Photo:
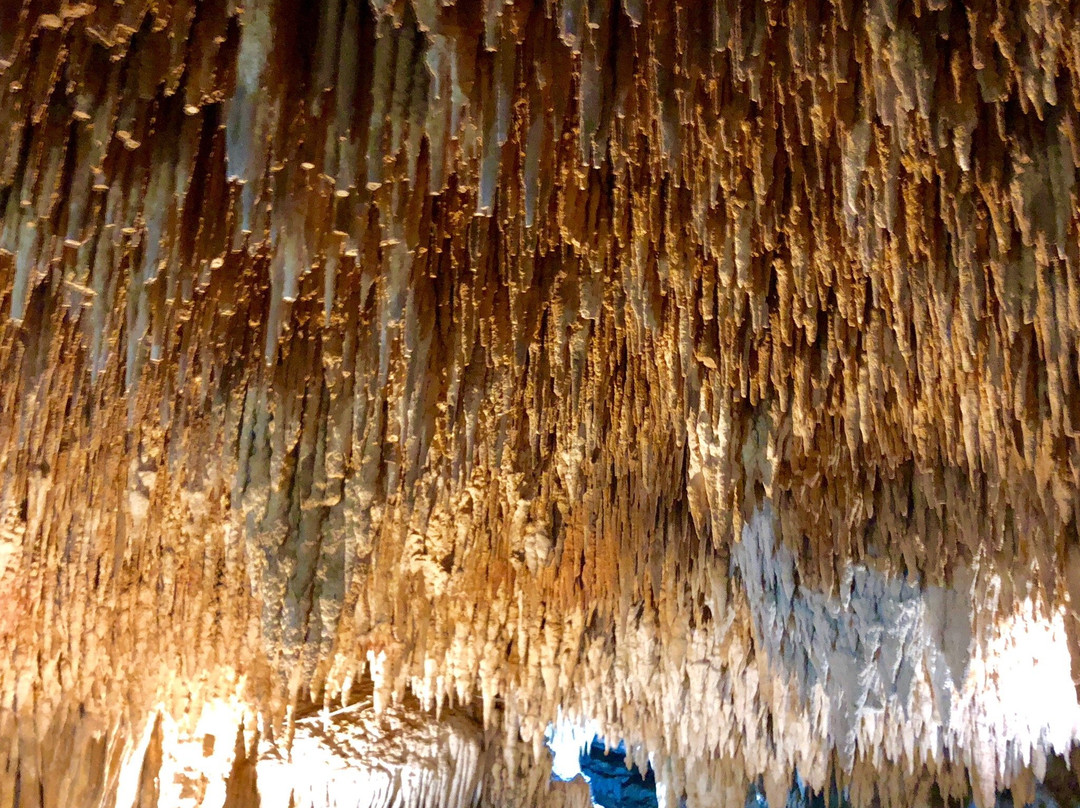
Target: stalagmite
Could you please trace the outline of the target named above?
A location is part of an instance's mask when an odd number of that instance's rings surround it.
[[[0,808],[179,805],[579,806],[592,802],[584,782],[552,783],[551,733],[599,735],[654,777],[661,805],[912,805],[1076,802],[1080,732],[1080,8],[1065,0],[473,0],[0,0]]]

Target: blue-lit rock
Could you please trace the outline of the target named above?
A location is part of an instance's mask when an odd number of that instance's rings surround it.
[[[587,754],[581,755],[581,770],[589,781],[594,803],[605,808],[657,808],[656,785],[651,769],[642,774],[636,766],[626,768],[625,751],[621,745],[607,753],[602,742],[594,740]]]

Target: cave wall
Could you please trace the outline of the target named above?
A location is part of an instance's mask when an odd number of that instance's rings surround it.
[[[1074,2],[662,0],[248,0],[0,0],[0,649],[0,806],[153,804],[155,749],[206,739],[199,722],[217,715],[221,766],[291,732],[300,702],[339,706],[357,681],[371,678],[376,712],[414,696],[420,708],[469,707],[504,750],[500,799],[538,792],[546,726],[559,715],[594,722],[653,764],[661,788],[690,805],[742,805],[752,780],[781,803],[795,771],[818,792],[838,781],[858,807],[969,798],[985,808],[1003,788],[1030,797],[1054,753],[1069,754],[1080,729],[1073,670],[1077,665],[1080,282],[1080,15]]]

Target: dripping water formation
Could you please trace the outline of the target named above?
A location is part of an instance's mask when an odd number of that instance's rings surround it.
[[[596,803],[682,808],[1074,808],[1080,791],[1080,4],[1061,0],[0,0],[0,808],[587,808]],[[546,743],[569,721],[576,746],[553,757]]]

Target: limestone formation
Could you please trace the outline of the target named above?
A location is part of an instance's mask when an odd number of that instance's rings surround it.
[[[780,808],[795,777],[810,793],[841,793],[857,808],[1033,800],[1043,780],[1061,805],[1080,794],[1069,764],[1080,730],[1080,5],[1065,0],[0,0],[0,808],[254,805],[301,751],[322,771],[295,804],[335,804],[334,785],[391,771],[371,805],[587,805],[579,786],[551,786],[545,734],[554,720],[592,726],[654,772],[664,806],[742,806],[751,784]],[[395,720],[410,728],[407,743],[378,733]]]

